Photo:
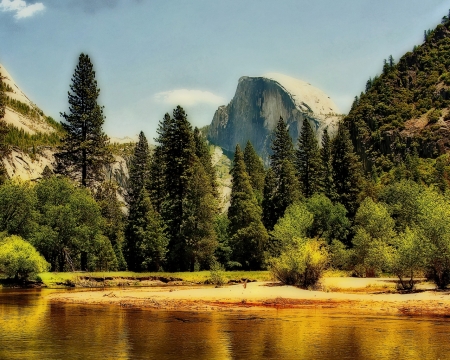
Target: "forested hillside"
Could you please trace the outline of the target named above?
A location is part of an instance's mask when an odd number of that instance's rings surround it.
[[[365,90],[355,101],[345,121],[351,132],[352,140],[366,170],[371,170],[373,165],[386,171],[405,159],[407,155],[417,153],[420,157],[433,158],[450,151],[450,116],[449,112],[450,100],[450,21],[445,16],[434,30],[425,31],[423,44],[416,46],[397,61],[390,56],[384,63],[381,74],[373,77],[367,81]]]

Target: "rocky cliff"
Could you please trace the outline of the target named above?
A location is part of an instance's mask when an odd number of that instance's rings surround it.
[[[300,134],[302,125],[305,120],[310,122],[320,142],[324,128],[328,127],[330,132],[334,132],[337,126],[339,110],[330,98],[320,90],[305,82],[280,74],[272,73],[259,77],[240,77],[235,95],[228,105],[218,107],[208,131],[208,140],[230,152],[234,152],[236,144],[240,144],[241,148],[245,147],[246,142],[250,140],[258,154],[263,158],[264,162],[268,165],[271,149],[272,133],[281,115],[289,127],[289,131],[295,145]]]
[[[7,102],[4,119],[8,125],[18,129],[23,130],[25,134],[38,136],[43,134],[46,135],[58,133],[58,128],[54,120],[50,120],[38,106],[21,90],[7,70],[0,63],[0,71],[5,88],[5,93],[7,97]],[[16,146],[11,146],[11,150],[7,156],[2,160],[4,164],[9,178],[19,178],[23,180],[30,180],[34,181],[40,179],[43,171],[47,165],[52,171],[55,159],[54,154],[57,148],[50,146],[37,146],[27,151]],[[105,172],[107,180],[115,180],[122,188],[126,184],[128,177],[128,169],[127,162],[124,155],[114,155],[115,162],[105,167]],[[124,144],[134,142],[137,140],[127,137],[125,138],[115,138],[111,139],[111,143],[118,144]]]

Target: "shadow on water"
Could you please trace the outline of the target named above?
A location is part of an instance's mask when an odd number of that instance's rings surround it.
[[[348,315],[335,310],[288,310],[216,312],[198,313],[123,309],[116,307],[49,304],[44,296],[53,290],[0,290],[0,359],[191,359],[321,359],[405,359],[446,358],[449,351],[450,320],[442,319]]]

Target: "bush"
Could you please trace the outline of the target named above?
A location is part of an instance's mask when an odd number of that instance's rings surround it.
[[[0,245],[0,272],[5,274],[8,278],[25,279],[29,277],[48,270],[50,266],[42,256],[37,251],[32,245],[18,236],[14,235],[3,239]]]
[[[221,286],[224,285],[225,281],[224,276],[224,269],[223,267],[217,260],[213,260],[210,265],[210,283],[211,283],[217,286]]]
[[[269,261],[270,271],[275,278],[284,284],[289,285],[295,285],[306,288],[316,285],[323,273],[328,263],[329,255],[324,242],[319,240],[305,239],[294,238],[291,244],[286,247],[278,258],[273,258]]]

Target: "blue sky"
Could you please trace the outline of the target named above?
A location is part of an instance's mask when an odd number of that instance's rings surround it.
[[[202,126],[210,123],[218,105],[227,104],[234,94],[240,76],[259,76],[267,72],[279,72],[308,82],[326,92],[344,113],[348,111],[354,96],[361,92],[368,78],[380,72],[384,59],[391,55],[396,59],[422,42],[424,30],[435,27],[450,8],[450,0],[229,0],[223,1],[197,0],[0,0],[0,60],[26,94],[48,114],[59,120],[59,113],[68,110],[67,95],[72,75],[80,53],[87,53],[92,59],[101,91],[100,103],[105,106],[105,131],[114,137],[133,136],[143,129],[150,141],[154,137],[158,121],[178,104],[185,108],[193,125]]]

